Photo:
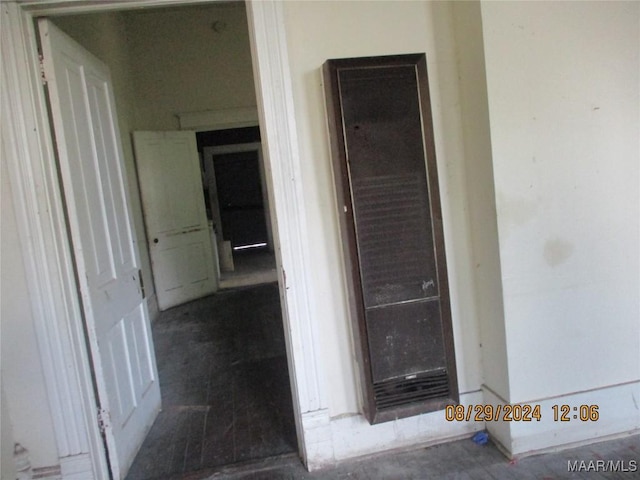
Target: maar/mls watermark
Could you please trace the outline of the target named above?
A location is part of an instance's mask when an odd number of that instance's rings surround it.
[[[638,462],[635,460],[623,461],[625,460],[592,460],[588,461],[582,460],[569,460],[567,466],[568,472],[609,472],[632,473],[638,471]]]

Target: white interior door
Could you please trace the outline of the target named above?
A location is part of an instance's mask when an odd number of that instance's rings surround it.
[[[149,248],[159,308],[163,310],[212,293],[218,288],[217,271],[206,213],[199,157],[194,133],[187,131],[168,132],[134,132],[134,145]]]
[[[159,410],[161,401],[147,307],[141,283],[138,253],[129,206],[127,185],[121,145],[109,72],[104,64],[46,20],[40,20],[39,25],[54,128],[71,233],[88,339],[92,358],[103,426],[113,478],[120,479],[124,477]]]

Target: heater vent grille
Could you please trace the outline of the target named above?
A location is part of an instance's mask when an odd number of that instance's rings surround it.
[[[449,396],[449,385],[446,370],[442,370],[434,373],[419,375],[413,378],[408,377],[396,378],[374,384],[374,393],[376,406],[380,410],[402,406],[434,398],[440,398]]]

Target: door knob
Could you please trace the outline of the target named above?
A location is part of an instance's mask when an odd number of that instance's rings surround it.
[[[156,244],[157,244],[159,240],[157,239],[159,238],[154,238],[153,243]]]

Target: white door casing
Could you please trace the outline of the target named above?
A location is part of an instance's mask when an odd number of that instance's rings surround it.
[[[160,311],[212,293],[217,289],[217,271],[205,207],[199,158],[197,150],[195,133],[187,131],[161,132],[134,132],[133,136],[139,182],[154,280]]]
[[[209,204],[213,223],[213,227],[216,233],[219,242],[223,242],[224,236],[224,230],[223,230],[218,196],[216,176],[214,167],[213,158],[211,151],[211,147],[204,147],[203,152],[203,161],[205,182],[208,188]]]
[[[128,199],[128,191],[122,150],[109,71],[106,66],[47,20],[41,19],[38,24],[41,36],[44,68],[48,83],[52,117],[58,149],[60,168],[79,285],[103,426],[113,478],[119,479],[124,477],[160,408],[160,394],[148,312],[140,277],[139,258]]]

